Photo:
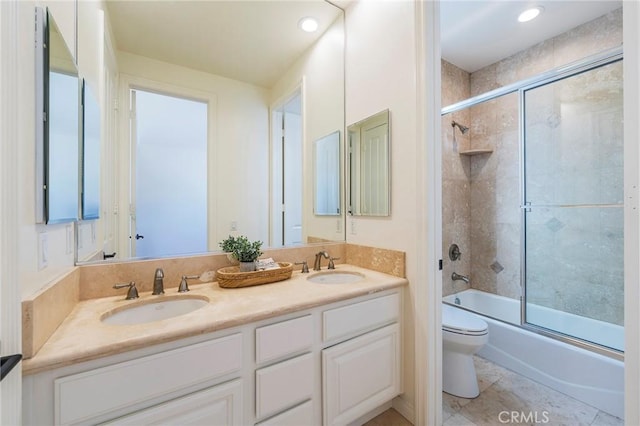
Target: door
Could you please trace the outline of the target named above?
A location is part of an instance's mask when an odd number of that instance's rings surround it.
[[[102,160],[100,168],[102,176],[100,193],[101,197],[100,206],[110,206],[110,210],[101,215],[102,237],[102,247],[104,254],[111,257],[117,255],[118,240],[116,207],[118,202],[116,176],[118,160],[116,147],[118,122],[117,106],[118,92],[118,71],[115,56],[108,37],[105,37],[104,44],[105,48],[104,61],[104,104],[103,123],[102,130],[104,135],[103,139],[105,142],[102,147]]]
[[[388,161],[389,156],[388,151],[388,122],[373,122],[362,128],[362,139],[360,147],[361,169],[360,167],[361,196],[360,203],[363,214],[380,215],[388,215],[389,211],[388,204],[389,197],[388,190]]]
[[[136,89],[131,89],[131,146],[130,247],[131,256],[142,257],[152,257],[191,253],[207,252],[208,225],[207,216],[207,103]]]
[[[0,424],[5,425],[19,424],[21,419],[22,383],[20,355],[22,345],[21,338],[21,315],[19,265],[20,265],[19,232],[21,221],[19,215],[20,207],[19,197],[21,184],[17,184],[15,177],[20,175],[21,165],[19,143],[20,139],[18,112],[16,105],[23,105],[19,97],[18,72],[18,64],[19,44],[15,42],[18,32],[18,1],[0,1],[0,51],[2,55],[2,65],[0,71],[0,141],[0,333],[1,376],[0,387]]]
[[[624,208],[623,95],[622,64],[621,60],[524,90],[524,148],[525,298],[525,323],[620,351],[624,349]]]
[[[303,143],[302,130],[303,126],[302,107],[302,97],[299,89],[290,99],[279,106],[273,111],[272,163],[273,177],[271,190],[272,194],[272,209],[271,246],[278,246],[302,243],[302,197],[303,185],[302,172],[303,158],[302,153]]]

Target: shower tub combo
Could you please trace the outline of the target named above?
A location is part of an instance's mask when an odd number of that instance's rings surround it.
[[[624,366],[623,362],[528,330],[520,326],[520,301],[473,289],[469,289],[443,298],[444,302],[474,312],[489,324],[489,341],[477,354],[495,363],[617,417],[624,418]],[[529,304],[527,315],[542,318],[557,315],[556,320],[580,330],[591,330],[602,334],[613,348],[622,346],[624,334],[623,327]]]

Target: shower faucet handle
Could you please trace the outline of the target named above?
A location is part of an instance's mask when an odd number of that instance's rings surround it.
[[[449,249],[449,257],[451,261],[456,261],[460,259],[462,254],[460,251],[458,244],[452,243]]]

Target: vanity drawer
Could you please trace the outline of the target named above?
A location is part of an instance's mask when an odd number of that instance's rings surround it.
[[[269,419],[263,422],[257,423],[256,426],[291,426],[310,425],[314,424],[313,411],[313,404],[311,400],[299,405]]]
[[[242,342],[241,333],[168,351],[57,379],[54,382],[55,424],[67,424],[85,421],[97,416],[134,405],[200,383],[238,371],[242,368]],[[98,393],[109,397],[97,397]]]
[[[314,382],[313,354],[309,353],[304,355],[263,368],[256,371],[256,418],[262,418],[267,417],[307,400],[312,397]]]
[[[323,312],[323,342],[355,335],[389,323],[397,320],[400,313],[400,297],[398,292],[390,295],[381,297],[326,311]]]
[[[313,341],[313,324],[311,315],[307,315],[302,317],[293,319],[262,327],[256,329],[256,363],[259,364],[273,360],[310,349]]]

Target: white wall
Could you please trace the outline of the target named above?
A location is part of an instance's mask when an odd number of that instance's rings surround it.
[[[344,119],[344,34],[344,21],[341,15],[336,20],[316,43],[299,58],[274,86],[271,91],[271,108],[288,96],[303,82],[304,111],[303,150],[304,173],[303,202],[303,241],[307,241],[307,236],[330,240],[340,240],[344,239],[343,216],[316,216],[313,212],[314,182],[313,145],[314,141],[338,130],[340,131],[341,143],[344,147],[345,126]],[[344,193],[342,205],[344,210]]]
[[[407,277],[410,282],[409,293],[404,305],[404,395],[401,402],[406,408],[399,407],[403,413],[413,417],[407,410],[413,410],[415,391],[413,325],[413,295],[418,282],[416,274],[416,247],[418,237],[415,227],[416,198],[418,189],[416,185],[416,110],[417,100],[416,87],[415,6],[413,1],[363,1],[354,3],[346,9],[346,122],[349,125],[388,108],[390,112],[391,174],[391,216],[381,218],[348,216],[346,237],[348,243],[380,247],[406,251]]]
[[[99,49],[86,43],[79,43],[76,55],[76,34],[80,33],[80,39],[89,40],[93,43],[102,38],[100,25],[83,25],[76,28],[76,12],[80,13],[84,19],[98,20],[100,3],[96,1],[77,2],[68,0],[59,1],[51,0],[38,2],[32,1],[19,1],[19,38],[20,51],[25,53],[19,56],[19,98],[18,113],[21,132],[19,144],[19,175],[16,180],[20,195],[19,215],[20,223],[18,232],[20,260],[19,269],[21,288],[23,297],[32,293],[44,285],[72,268],[74,263],[73,246],[73,226],[63,224],[53,225],[35,225],[35,218],[35,74],[35,54],[33,46],[34,34],[34,11],[36,6],[49,7],[52,14],[71,52],[77,56],[80,76],[94,82],[100,81],[100,66],[98,60]],[[46,234],[48,260],[46,268],[38,269],[38,248],[41,234]],[[71,227],[71,244],[68,244],[67,231]]]

